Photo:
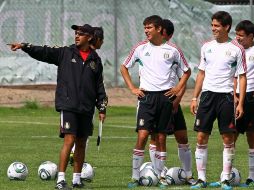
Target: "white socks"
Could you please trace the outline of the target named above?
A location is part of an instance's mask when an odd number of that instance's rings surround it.
[[[207,144],[203,145],[201,145],[197,144],[195,154],[196,165],[198,174],[198,179],[200,179],[204,181],[206,181],[206,173],[207,157],[208,153],[207,148]]]
[[[163,170],[165,165],[167,153],[165,152],[160,152],[156,151],[155,156],[155,170],[159,177],[161,177],[162,170]]]
[[[232,170],[232,164],[234,157],[234,152],[235,148],[234,147],[234,143],[230,144],[224,144],[223,157],[223,173],[221,181],[228,180],[230,179],[230,175]]]
[[[189,144],[178,144],[178,156],[182,164],[182,167],[186,173],[187,178],[193,177],[192,176],[192,158],[191,151],[189,147]]]
[[[139,174],[140,166],[142,165],[144,158],[144,150],[141,150],[133,149],[133,154],[132,169],[132,179],[139,180]]]
[[[65,178],[65,172],[58,172],[58,176],[57,183],[61,182],[62,181],[66,181]]]
[[[249,177],[247,178],[254,180],[254,149],[249,149]]]
[[[150,144],[149,147],[149,152],[151,163],[152,161],[153,168],[155,168],[155,159],[156,145]]]
[[[72,183],[75,184],[80,184],[81,182],[80,177],[81,179],[81,173],[73,173],[73,178]]]

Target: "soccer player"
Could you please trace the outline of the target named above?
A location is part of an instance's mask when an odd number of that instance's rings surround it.
[[[228,181],[230,177],[234,155],[234,133],[236,132],[235,119],[241,118],[243,114],[243,107],[246,85],[246,73],[245,52],[242,46],[240,46],[236,40],[231,40],[228,35],[232,24],[232,19],[229,13],[223,11],[219,11],[211,16],[211,27],[214,39],[204,44],[201,49],[201,58],[199,66],[199,71],[197,75],[194,92],[190,107],[192,113],[196,115],[194,130],[197,131],[197,143],[195,155],[198,178],[197,183],[190,188],[195,189],[205,188],[207,185],[206,180],[207,148],[208,140],[212,130],[214,121],[217,117],[219,130],[224,144],[223,157],[223,173],[221,181],[221,188],[224,190],[231,190],[232,188]],[[239,75],[240,89],[239,103],[234,111],[234,98],[233,94],[234,88],[233,81],[236,72]],[[197,99],[200,93],[202,88],[202,93],[200,97],[199,106],[197,112]]]
[[[169,129],[169,133],[167,134],[174,134],[176,140],[178,144],[178,156],[182,164],[182,167],[186,173],[187,177],[187,183],[191,185],[192,185],[196,182],[193,177],[192,172],[192,157],[188,142],[187,129],[186,124],[182,110],[180,104],[180,102],[185,92],[185,86],[184,86],[177,95],[176,99],[173,102],[173,110],[172,114],[171,119],[168,125]],[[167,19],[163,19],[163,35],[167,42],[168,41],[172,38],[174,31],[174,27],[173,23],[169,20]],[[151,138],[150,142],[149,149],[150,158],[154,166],[155,161],[156,143],[156,139],[155,134],[151,134]],[[174,73],[178,75],[176,76],[176,80],[182,76],[182,72],[180,69],[181,73]]]
[[[244,47],[246,55],[247,73],[246,75],[247,79],[247,84],[245,100],[244,105],[244,114],[242,118],[236,121],[236,125],[238,132],[243,134],[246,132],[247,141],[249,146],[249,155],[248,153],[249,161],[249,175],[245,183],[245,186],[252,187],[254,188],[254,116],[254,61],[254,48],[253,44],[254,30],[254,25],[251,21],[247,20],[243,20],[237,24],[235,29],[236,33],[236,40]],[[237,85],[236,92],[237,94],[235,95],[236,103],[240,102],[238,98],[240,92],[239,83],[239,79],[236,78],[236,87]]]
[[[138,97],[137,118],[137,126],[136,130],[138,133],[137,141],[133,151],[132,174],[132,181],[128,185],[129,188],[133,188],[139,185],[139,170],[144,158],[144,148],[150,133],[157,133],[156,138],[156,144],[155,165],[156,173],[160,176],[162,170],[163,170],[166,158],[166,138],[168,130],[167,126],[172,111],[173,101],[178,93],[185,85],[189,77],[191,72],[187,63],[181,51],[174,45],[166,41],[162,33],[162,28],[163,20],[157,15],[153,15],[146,18],[143,23],[144,27],[144,30],[147,40],[140,43],[133,48],[129,55],[121,66],[121,72],[126,84],[133,94]],[[139,68],[140,84],[139,89],[134,85],[129,74],[128,69],[132,67],[135,63],[139,64]],[[182,69],[183,73],[180,81],[176,86],[175,73]],[[159,186],[164,189],[166,183],[160,178]]]
[[[104,32],[102,27],[93,27],[94,30],[93,37],[90,43],[90,48],[94,49],[92,50],[100,49],[103,43],[104,37]],[[69,160],[70,165],[73,166],[74,160],[75,144],[74,143],[74,147],[73,145],[70,155]],[[86,143],[85,153],[87,150],[89,141],[89,137],[88,136]]]
[[[42,61],[58,66],[57,74],[56,100],[55,101],[56,109],[60,114],[60,137],[64,138],[64,142],[60,154],[59,169],[57,183],[54,189],[70,190],[71,188],[66,184],[65,173],[71,149],[75,142],[76,146],[74,157],[74,164],[72,186],[74,188],[82,188],[84,185],[80,179],[82,167],[85,155],[86,139],[92,134],[93,128],[92,121],[96,105],[99,111],[99,119],[103,121],[106,116],[107,97],[105,91],[103,80],[103,69],[100,57],[97,54],[94,50],[90,48],[90,42],[93,37],[94,28],[87,24],[82,26],[72,25],[72,29],[75,30],[75,44],[70,46],[60,47],[36,46],[26,43],[15,43],[11,44],[11,50],[16,51],[17,49],[21,49],[33,58]]]

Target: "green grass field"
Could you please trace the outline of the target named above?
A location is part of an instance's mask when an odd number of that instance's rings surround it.
[[[58,138],[59,124],[59,114],[52,108],[41,108],[37,109],[19,108],[0,108],[0,190],[47,190],[54,189],[55,181],[41,181],[37,175],[37,171],[40,164],[44,161],[49,160],[58,163],[59,152],[62,145],[62,139]],[[100,152],[97,151],[96,142],[98,132],[97,129],[98,123],[96,118],[94,136],[90,138],[86,160],[95,168],[95,177],[92,183],[87,183],[86,189],[99,189],[110,190],[127,189],[127,184],[131,176],[131,170],[132,152],[136,139],[136,133],[134,132],[135,124],[135,116],[136,108],[130,107],[108,107],[107,119],[104,125]],[[209,182],[218,180],[222,169],[222,150],[223,148],[221,139],[217,129],[216,123],[208,145],[208,156],[207,177]],[[244,136],[240,136],[238,141],[234,166],[240,170],[242,175],[242,181],[245,181],[248,173],[247,144]],[[15,161],[20,161],[26,164],[29,170],[29,177],[24,181],[10,181],[7,177],[6,172],[9,165]],[[177,154],[177,146],[173,136],[169,136],[167,140],[167,148],[168,154],[166,167],[181,166]],[[192,131],[194,118],[190,113],[188,108],[184,108],[185,117],[188,125],[189,142],[191,146],[193,158],[194,156],[196,141],[196,133]],[[67,176],[67,181],[70,185],[72,177],[72,168],[68,165]],[[189,186],[171,186],[167,189],[189,189]],[[149,152],[145,151],[145,161],[149,161]],[[193,159],[193,166],[194,176],[196,177],[195,163]],[[140,187],[139,189],[159,189],[154,187],[150,188]],[[233,188],[237,190],[243,188]]]

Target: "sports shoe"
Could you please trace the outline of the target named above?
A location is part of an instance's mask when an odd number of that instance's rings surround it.
[[[168,184],[165,179],[166,178],[161,178],[158,183],[158,187],[161,189],[165,189],[168,185]]]
[[[196,181],[197,182],[192,175],[191,177],[187,177],[186,180],[186,184],[189,185],[195,185]]]
[[[134,188],[138,186],[139,186],[139,181],[135,179],[132,179],[132,181],[128,183],[128,188]]]
[[[224,180],[226,181],[221,182],[221,189],[224,190],[232,190],[233,189],[232,186],[231,187],[228,181],[229,180]]]
[[[249,178],[248,178],[245,183],[241,184],[240,183],[240,187],[254,187],[254,180],[253,180]]]
[[[197,189],[206,188],[207,187],[207,183],[204,181],[200,179],[198,179],[195,184],[191,186],[191,189]]]
[[[81,182],[81,183],[72,184],[72,188],[74,189],[75,188],[84,188],[85,184],[84,186],[84,183]]]
[[[213,182],[209,184],[209,187],[215,187],[213,188],[217,187],[220,187],[221,186],[221,182],[219,181],[215,182]]]
[[[74,154],[75,153],[71,152],[69,158],[69,163],[72,167],[74,163]]]
[[[67,183],[63,180],[59,182],[58,182],[55,187],[55,189],[66,190],[70,190],[73,188],[68,187]]]

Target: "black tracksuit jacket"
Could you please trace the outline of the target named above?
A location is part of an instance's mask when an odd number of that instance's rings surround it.
[[[95,106],[97,107],[100,113],[105,113],[107,104],[107,98],[104,86],[103,79],[103,68],[100,57],[98,55],[93,49],[85,62],[83,60],[79,52],[79,49],[74,45],[62,47],[36,46],[29,44],[23,44],[22,50],[27,53],[33,58],[40,61],[46,62],[50,64],[54,64],[58,67],[57,72],[57,84],[55,96],[55,107],[57,111],[62,111],[60,110],[75,112],[73,113],[85,114],[91,117],[94,113]]]

